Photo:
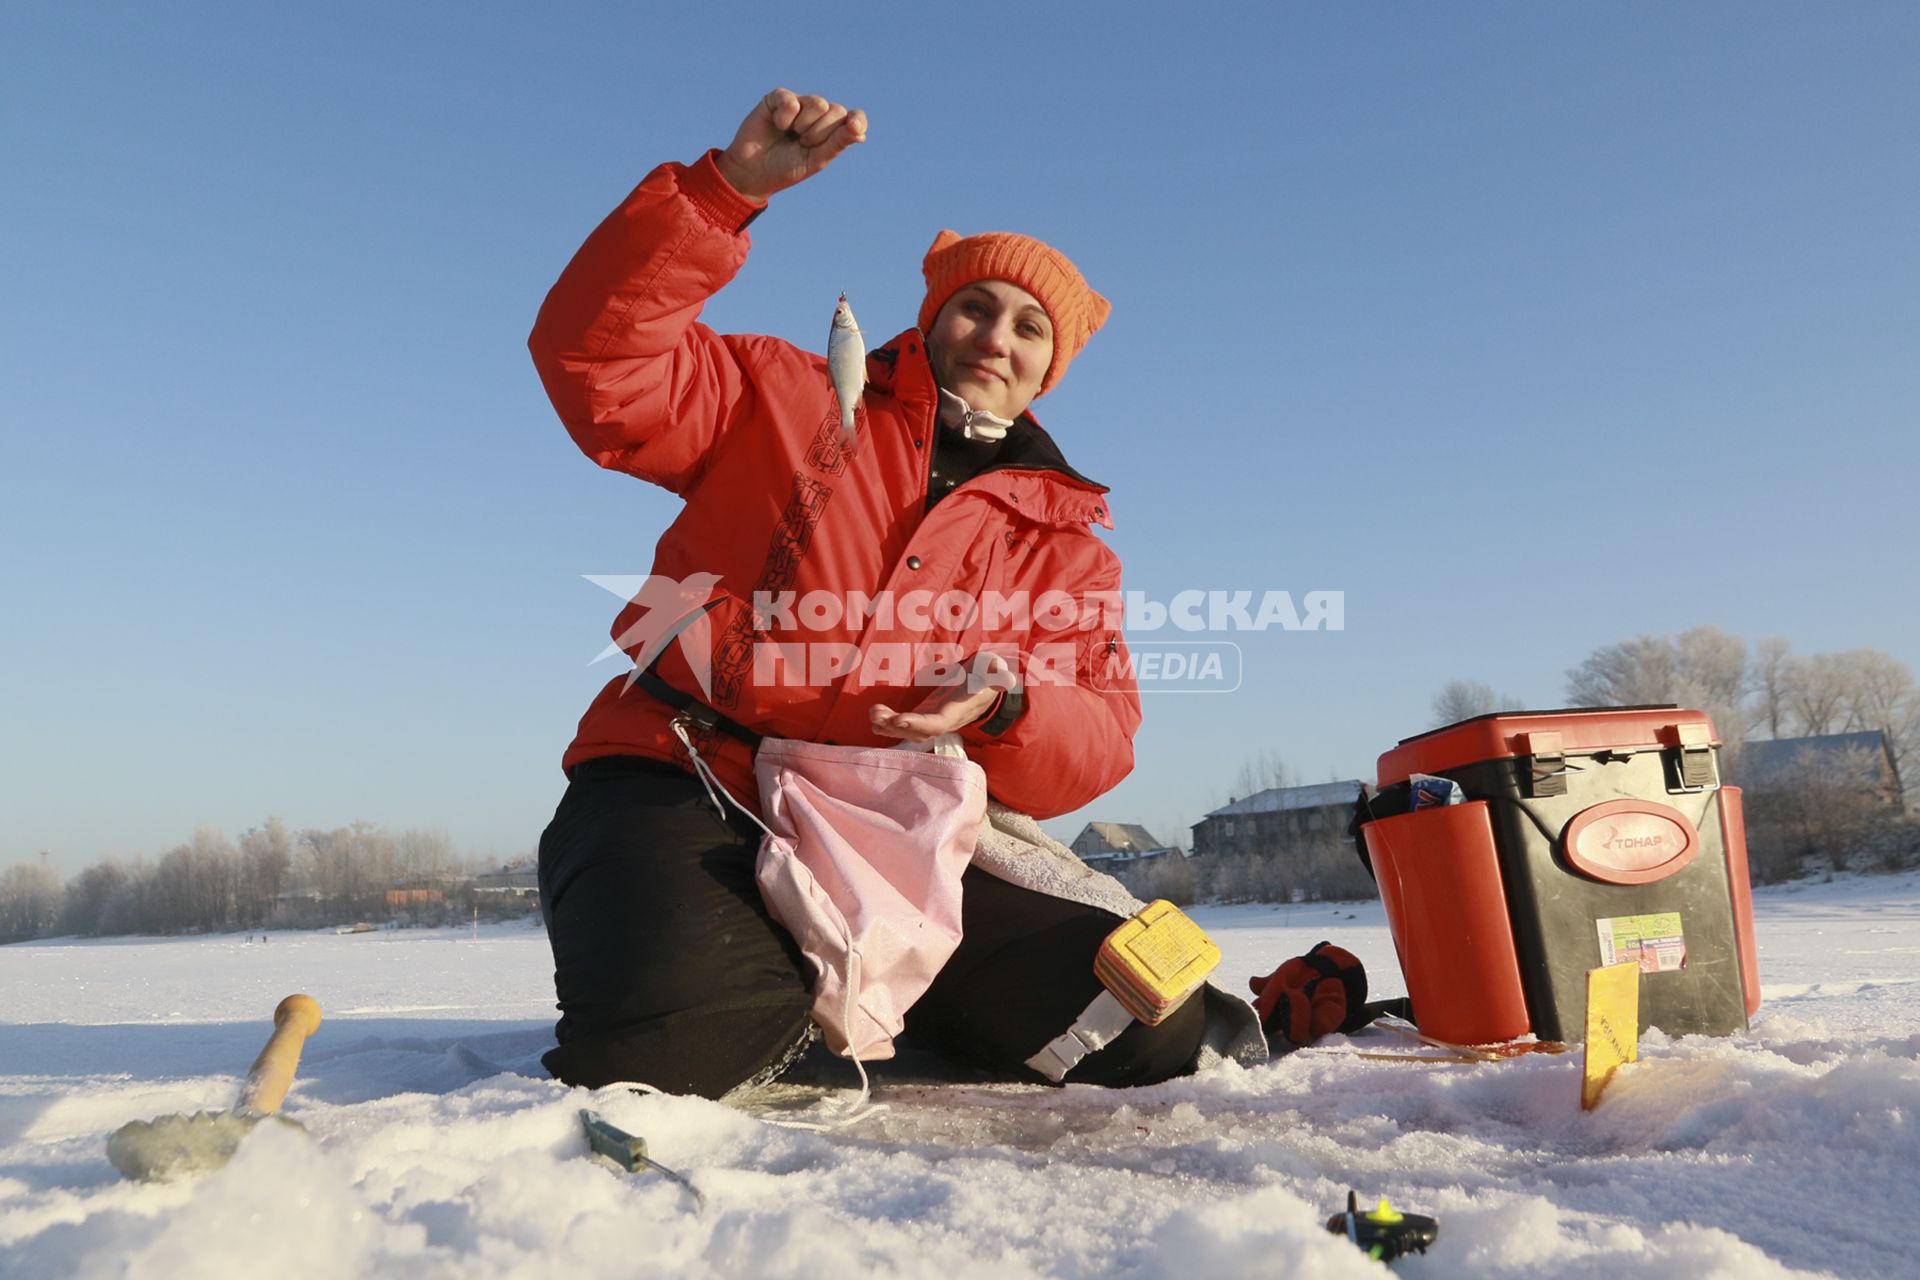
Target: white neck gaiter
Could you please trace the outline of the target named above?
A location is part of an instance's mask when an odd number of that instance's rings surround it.
[[[959,431],[965,439],[973,440],[998,441],[1004,438],[1013,424],[1011,420],[1001,418],[985,411],[973,409],[964,399],[940,387],[939,421],[944,425]]]

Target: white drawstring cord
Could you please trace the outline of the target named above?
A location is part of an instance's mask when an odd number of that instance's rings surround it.
[[[782,1127],[815,1132],[833,1132],[849,1126],[857,1121],[888,1110],[887,1104],[871,1102],[871,1084],[862,1062],[849,1045],[846,1057],[854,1064],[860,1080],[860,1088],[856,1097],[836,1116],[824,1121],[778,1120],[762,1117],[769,1123]],[[852,1005],[851,994],[855,986],[853,970],[858,963],[857,953],[853,950],[849,933],[848,938],[849,979],[843,988],[843,1022],[851,1031],[852,1021]]]
[[[682,714],[673,718],[669,727],[685,749],[719,817],[724,821],[727,815],[721,797],[773,839],[776,835],[759,817],[740,803],[713,772],[694,747],[686,730],[688,717]],[[833,1131],[847,1126],[862,1118],[886,1109],[885,1104],[871,1104],[871,1084],[862,1062],[849,1042],[846,1056],[854,1065],[860,1081],[857,1097],[841,1116],[825,1122],[787,1121],[767,1121],[785,1127],[817,1131]],[[848,960],[848,977],[843,986],[843,1025],[852,1030],[852,995],[859,958],[851,933],[843,921],[842,926]]]
[[[725,787],[694,747],[686,730],[689,718],[683,713],[670,720],[670,728],[688,754],[697,776],[701,781],[719,818],[724,822],[728,817],[721,796],[738,811],[756,824],[770,838],[774,833],[758,816],[741,804]]]

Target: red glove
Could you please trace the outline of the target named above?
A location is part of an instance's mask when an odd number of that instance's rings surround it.
[[[1308,1044],[1334,1031],[1352,1031],[1365,1024],[1366,980],[1363,965],[1349,952],[1323,940],[1303,956],[1291,958],[1266,977],[1252,977],[1249,982],[1264,1031],[1281,1049]]]

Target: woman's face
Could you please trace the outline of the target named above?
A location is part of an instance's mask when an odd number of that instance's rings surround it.
[[[1037,395],[1053,356],[1053,327],[1039,300],[1022,288],[1001,280],[986,280],[963,286],[940,308],[928,337],[929,353],[938,385],[966,400],[970,407],[1008,419],[1018,418]]]

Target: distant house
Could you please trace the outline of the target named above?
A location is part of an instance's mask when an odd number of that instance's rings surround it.
[[[1090,822],[1069,846],[1077,855],[1089,863],[1107,863],[1130,862],[1160,856],[1178,851],[1164,845],[1141,825],[1105,822]]]
[[[1812,786],[1839,787],[1858,791],[1862,802],[1899,811],[1904,805],[1903,789],[1896,763],[1881,730],[1783,739],[1751,740],[1741,744],[1737,770],[1738,783],[1756,799],[1791,792]]]
[[[1194,856],[1241,856],[1279,854],[1290,846],[1332,835],[1344,839],[1362,783],[1355,779],[1306,786],[1271,788],[1213,810],[1192,828]]]
[[[537,872],[530,861],[522,860],[502,866],[497,870],[474,876],[473,891],[476,897],[511,898],[535,897],[538,893]]]

